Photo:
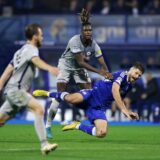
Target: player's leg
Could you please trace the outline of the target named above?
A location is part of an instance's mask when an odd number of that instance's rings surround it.
[[[41,144],[41,148],[42,154],[47,154],[51,151],[56,149],[58,145],[56,144],[49,144],[46,138],[46,134],[44,120],[44,112],[41,105],[36,99],[32,97],[29,101],[28,104],[29,109],[34,113],[35,117],[34,126],[35,124],[35,129]]]
[[[10,119],[11,118],[10,115],[7,114],[12,111],[12,108],[8,101],[6,100],[2,105],[0,108],[0,127],[4,125],[6,121]]]
[[[46,126],[47,138],[51,138],[49,139],[53,138],[53,136],[51,130],[52,122],[56,114],[58,109],[59,103],[55,98],[52,98],[52,102],[48,110],[47,115]],[[57,83],[57,90],[60,92],[62,92],[66,90],[67,84],[65,83],[60,82],[62,83]]]
[[[86,110],[86,114],[89,120],[92,124],[95,124],[93,125],[85,125],[81,123],[75,122],[71,123],[73,124],[67,125],[64,127],[63,127],[62,131],[66,131],[76,129],[80,130],[84,132],[93,136],[95,136],[101,138],[105,137],[105,136],[107,132],[107,122],[106,117],[104,111],[103,111],[96,109],[94,109],[90,108]]]
[[[98,138],[102,138],[106,136],[107,132],[107,128],[108,124],[107,126],[107,121],[102,119],[96,119],[94,122],[96,129],[96,135]]]

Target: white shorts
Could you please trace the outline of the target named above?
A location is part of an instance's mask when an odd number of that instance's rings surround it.
[[[75,70],[60,69],[60,70],[59,74],[57,78],[57,82],[61,82],[68,83],[70,81],[71,77],[72,76],[76,83],[91,83],[91,80],[89,76],[87,71],[83,69]]]
[[[5,114],[11,116],[15,115],[22,107],[26,107],[28,104],[32,96],[24,90],[17,90],[15,91],[8,91],[6,96],[6,100],[3,104],[0,109],[0,114],[4,114],[3,115]]]

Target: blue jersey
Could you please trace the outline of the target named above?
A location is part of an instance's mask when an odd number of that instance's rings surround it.
[[[114,101],[114,99],[112,93],[112,86],[114,82],[118,84],[120,87],[120,94],[123,99],[125,96],[132,87],[131,82],[130,84],[127,80],[127,71],[119,71],[114,73],[113,74],[113,79],[111,80],[106,79],[104,80],[99,80],[94,84],[93,89],[89,90],[81,90],[80,92],[83,96],[85,100],[87,107],[92,108],[97,108],[97,107],[104,111],[109,107],[110,107],[112,101]]]

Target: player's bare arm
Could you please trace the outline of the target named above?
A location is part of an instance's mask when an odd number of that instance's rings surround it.
[[[89,64],[84,61],[84,58],[82,53],[80,54],[76,54],[75,59],[76,57],[76,60],[80,66],[88,70],[99,74],[107,78],[107,76],[108,76],[106,71],[104,70],[99,70],[95,68]]]
[[[115,81],[112,86],[112,93],[116,103],[117,103],[117,105],[122,112],[130,119],[138,119],[139,118],[137,114],[137,113],[132,112],[127,109],[121,97],[120,92],[120,87]]]
[[[82,67],[90,71],[97,73],[99,73],[99,70],[93,67],[84,61],[84,57],[82,53],[78,54],[76,54],[75,57],[78,64]]]
[[[99,57],[101,58],[98,58],[98,61],[101,66],[101,70],[104,70],[106,72],[107,76],[108,79],[112,79],[113,77],[111,73],[110,74],[107,66],[105,62],[103,57]]]
[[[4,85],[11,75],[13,70],[13,67],[10,63],[6,68],[1,77],[0,78],[0,90],[2,90]]]
[[[32,63],[38,67],[38,68],[48,71],[52,74],[57,76],[58,74],[58,68],[52,66],[48,64],[41,59],[37,56],[38,57],[33,57],[32,59]]]

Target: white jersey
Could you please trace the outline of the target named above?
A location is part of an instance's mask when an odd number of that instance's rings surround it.
[[[13,90],[22,89],[26,90],[26,91],[30,89],[33,78],[35,77],[36,69],[35,65],[31,62],[31,59],[36,56],[39,56],[39,53],[38,48],[30,44],[25,44],[17,51],[15,53],[11,62],[14,68],[13,72],[10,78],[7,83],[6,87],[5,88],[5,92],[7,92],[9,90]]]
[[[80,35],[76,35],[72,37],[69,41],[65,51],[64,52],[61,57],[59,61],[59,68],[62,68],[61,64],[62,66],[63,64],[63,68],[69,70],[77,70],[82,68],[78,65],[78,64],[75,58],[75,54],[79,53],[83,53],[86,58],[86,59],[90,59],[91,56],[97,57],[98,58],[102,56],[102,54],[101,50],[99,46],[94,39],[93,41],[92,39],[92,43],[90,45],[86,46],[85,47],[83,43],[82,43]]]

